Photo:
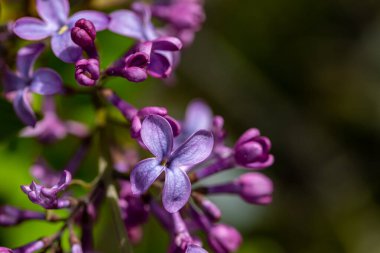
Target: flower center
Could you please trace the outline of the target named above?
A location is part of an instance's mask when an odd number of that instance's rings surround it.
[[[68,30],[69,27],[66,25],[63,26],[59,29],[58,34],[61,35]]]

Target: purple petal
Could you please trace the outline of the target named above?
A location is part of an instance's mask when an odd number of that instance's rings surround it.
[[[111,19],[109,25],[109,30],[115,33],[140,40],[145,40],[143,24],[141,19],[135,12],[127,10],[119,10],[111,13],[110,16]]]
[[[69,23],[70,25],[74,25],[76,21],[82,18],[83,18],[90,21],[94,24],[96,31],[106,30],[109,24],[109,16],[104,13],[98,11],[94,11],[88,10],[90,11],[80,11],[74,14],[70,17]]]
[[[6,93],[22,89],[27,86],[27,82],[14,73],[12,72],[7,68],[4,69],[3,75],[2,82],[3,80],[4,92]]]
[[[192,244],[188,246],[186,250],[186,253],[207,253],[207,251],[201,247],[193,244]]]
[[[160,161],[154,158],[150,158],[141,161],[135,166],[131,173],[131,180],[132,192],[139,195],[147,191],[148,189],[162,172],[163,171],[165,167],[161,165],[160,166]]]
[[[19,91],[16,96],[13,102],[14,109],[17,115],[22,121],[24,123],[29,126],[33,126],[34,127],[36,123],[36,117],[31,107],[28,95],[29,95],[27,89],[22,89],[24,90]]]
[[[194,134],[184,143],[174,151],[169,160],[170,168],[176,168],[184,166],[186,167],[195,165],[205,160],[210,155],[213,148],[214,142],[211,132],[204,130],[200,130]]]
[[[72,41],[70,31],[68,30],[61,34],[55,34],[52,38],[51,43],[52,49],[55,55],[63,61],[67,63],[73,63],[80,59],[82,55],[82,49],[78,46]]]
[[[168,212],[173,213],[179,211],[187,202],[190,196],[191,190],[191,184],[189,179],[187,175],[183,170],[178,168],[174,169],[165,169],[165,182],[163,192],[163,206]]]
[[[170,62],[167,57],[161,54],[157,53],[152,53],[151,56],[151,61],[147,69],[148,73],[153,77],[158,78],[165,78],[169,76],[172,70]]]
[[[241,136],[237,141],[235,145],[236,146],[240,145],[248,141],[249,141],[254,138],[260,136],[260,132],[259,130],[255,128],[250,128],[252,129],[249,129],[241,135]]]
[[[47,25],[46,23],[39,19],[31,17],[24,17],[19,19],[14,23],[13,30],[14,33],[21,38],[27,40],[39,40],[44,39],[52,35],[55,30],[55,28]]]
[[[169,123],[163,117],[156,115],[150,115],[145,118],[142,124],[141,131],[141,137],[143,142],[150,152],[154,155],[160,160],[165,159],[163,158],[168,157],[171,152],[173,144],[173,133]]]
[[[43,95],[51,95],[56,94],[62,91],[62,84],[63,82],[59,74],[51,69],[45,68],[41,68],[36,71],[33,77],[30,88],[32,92]]]
[[[211,110],[208,105],[203,102],[199,100],[198,100],[191,102],[186,111],[186,113],[184,125],[184,130],[190,134],[202,129],[207,130],[211,130],[213,121],[213,114]]]
[[[36,3],[38,15],[48,24],[57,28],[58,28],[66,23],[70,10],[70,8],[68,0],[37,0]]]
[[[174,37],[162,37],[153,41],[153,50],[157,50],[174,51],[178,51],[182,48],[182,44],[180,40],[178,38]]]
[[[66,121],[65,124],[68,134],[69,133],[75,136],[82,138],[86,137],[89,133],[88,128],[84,124],[74,121]]]
[[[22,48],[18,51],[17,58],[17,68],[20,74],[24,77],[29,78],[32,76],[33,66],[36,60],[42,52],[43,51],[45,47],[43,43],[35,43],[37,44],[32,44]]]

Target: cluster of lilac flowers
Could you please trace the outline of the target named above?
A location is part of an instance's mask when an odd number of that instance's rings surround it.
[[[270,153],[271,143],[269,139],[261,135],[258,129],[252,128],[243,133],[232,147],[225,144],[226,134],[223,117],[214,115],[206,103],[200,100],[195,100],[189,104],[183,121],[173,118],[166,108],[151,106],[138,109],[121,98],[112,90],[104,87],[102,80],[107,77],[118,76],[132,82],[141,82],[150,77],[162,79],[169,78],[179,62],[181,48],[190,45],[196,32],[200,30],[205,17],[202,0],[178,0],[156,1],[150,4],[139,2],[133,3],[130,9],[118,10],[108,14],[96,11],[81,11],[69,16],[70,8],[68,0],[36,0],[36,6],[40,19],[33,17],[22,17],[9,26],[10,32],[25,40],[37,41],[18,50],[15,70],[7,66],[2,66],[4,97],[12,103],[16,114],[26,126],[20,133],[20,137],[33,137],[45,145],[51,145],[71,134],[81,140],[81,145],[61,172],[51,169],[45,159],[40,156],[29,170],[36,181],[20,187],[30,201],[46,210],[37,212],[4,205],[0,207],[0,226],[13,226],[29,220],[41,220],[47,222],[62,222],[62,228],[54,234],[33,241],[26,245],[11,249],[0,247],[0,252],[29,253],[59,247],[63,232],[68,229],[70,236],[71,252],[94,252],[92,229],[99,214],[98,210],[113,188],[117,190],[116,197],[120,219],[131,244],[139,243],[143,235],[142,227],[150,215],[154,216],[168,232],[171,241],[167,252],[202,253],[208,248],[217,253],[235,252],[243,240],[240,234],[234,227],[219,222],[223,213],[207,196],[219,194],[236,194],[248,203],[264,206],[272,202],[273,182],[262,173],[256,172],[272,165],[275,160]],[[51,50],[61,61],[73,65],[76,80],[92,96],[97,117],[93,129],[80,122],[61,119],[55,107],[55,95],[76,94],[77,90],[65,86],[58,72],[49,68],[34,69],[34,64],[47,46],[49,36]],[[119,59],[106,69],[100,69],[100,59],[95,41],[97,32],[106,29],[124,36],[135,39],[135,44]],[[99,176],[89,183],[73,178],[94,139],[98,138],[101,151]],[[117,127],[129,127],[131,139],[141,148],[127,148],[122,144],[117,144],[107,127],[115,123],[106,113],[113,108],[117,109],[126,120],[117,122]],[[216,174],[238,167],[250,170],[232,181],[216,185],[202,184],[202,180]],[[33,93],[44,96],[40,113],[35,113],[32,104]],[[79,197],[68,190],[74,185],[80,185],[89,191],[88,195]],[[67,217],[61,217],[54,213],[54,209],[66,209],[71,214]],[[209,247],[203,246],[202,240],[196,235],[204,231]],[[160,20],[164,24],[158,27],[152,24],[153,19]],[[80,227],[81,234],[77,235],[73,227]]]

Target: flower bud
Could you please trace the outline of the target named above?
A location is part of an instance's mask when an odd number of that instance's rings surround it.
[[[249,168],[258,169],[262,169],[272,165],[274,161],[274,157],[269,152],[271,148],[271,144],[270,140],[266,137],[260,136],[259,130],[253,128],[246,131],[239,139],[235,145],[234,149],[235,153],[234,156],[237,164]]]
[[[94,41],[96,37],[96,30],[94,24],[90,21],[82,18],[78,20],[75,24],[75,25],[71,30],[71,36],[72,40],[84,50],[87,51],[88,49],[92,50],[94,46]]]
[[[76,67],[75,74],[75,78],[78,83],[85,86],[94,86],[99,78],[100,77],[99,62],[97,59],[82,59],[76,62],[76,64],[75,69]]]
[[[239,247],[242,241],[242,238],[239,232],[234,228],[230,226],[223,224],[218,224],[213,226],[212,226],[208,232],[208,241],[212,249],[217,253],[228,253],[236,251]]]
[[[247,173],[240,176],[235,182],[238,186],[240,190],[239,193],[242,198],[249,203],[255,204],[266,205],[272,202],[273,184],[271,180],[266,176],[260,173]]]
[[[7,205],[5,206],[0,207],[0,226],[11,226],[19,224],[24,221],[26,220],[39,219],[45,219],[45,215],[46,214],[27,210],[21,210],[17,208],[10,206]]]

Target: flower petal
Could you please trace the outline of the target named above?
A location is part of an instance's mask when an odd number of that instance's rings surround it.
[[[36,3],[38,15],[48,24],[57,28],[61,27],[62,26],[66,23],[70,10],[70,8],[68,0],[37,0]]]
[[[109,30],[115,33],[122,35],[140,40],[145,40],[143,24],[142,20],[135,12],[127,10],[119,10],[111,13],[110,16],[111,19],[109,25]]]
[[[188,246],[186,250],[186,253],[207,253],[207,251],[201,247],[197,245],[193,244],[192,244],[188,245]]]
[[[200,100],[196,100],[191,102],[186,111],[186,113],[184,125],[184,130],[190,135],[196,132],[196,131],[204,129],[205,130],[211,130],[212,126],[213,118],[213,114],[211,110],[207,104]]]
[[[3,72],[3,76],[2,78],[4,90],[5,94],[6,93],[22,89],[27,86],[27,82],[17,75],[11,71],[6,67]]]
[[[62,85],[63,81],[58,73],[51,69],[45,68],[41,68],[36,71],[33,77],[30,88],[32,92],[43,95],[51,95],[56,94],[62,91]]]
[[[31,17],[24,17],[17,20],[16,21],[13,26],[13,32],[18,36],[23,39],[28,40],[39,40],[44,39],[51,35],[52,35],[55,30],[54,27],[52,27],[48,25],[43,21],[39,19]]]
[[[32,76],[33,66],[36,60],[42,52],[43,51],[45,47],[43,43],[35,43],[22,48],[18,51],[17,58],[17,68],[19,72],[22,76],[26,78],[30,78]]]
[[[157,157],[157,159],[161,160],[166,157],[168,157],[171,152],[173,144],[173,133],[170,125],[167,120],[160,116],[156,115],[150,115],[145,118],[142,124],[141,131],[141,137],[143,142],[150,152]]]
[[[163,206],[168,212],[173,213],[178,211],[185,205],[188,200],[190,196],[191,190],[191,184],[189,179],[187,175],[183,170],[178,168],[174,169],[165,169],[165,182],[163,192]]]
[[[163,171],[165,167],[159,164],[161,162],[160,161],[154,158],[149,158],[139,162],[134,168],[131,173],[131,180],[132,192],[139,195],[147,191],[148,189],[162,172]]]
[[[178,51],[182,48],[182,44],[180,40],[178,38],[174,37],[162,37],[153,41],[153,50],[157,50],[174,51]]]
[[[210,155],[213,148],[214,141],[211,132],[204,130],[200,130],[192,135],[189,139],[174,151],[170,158],[168,162],[170,168],[176,168],[184,166],[187,167],[192,166],[199,163],[203,161]]]
[[[52,49],[55,55],[63,61],[67,63],[73,63],[80,59],[82,55],[82,49],[72,41],[69,29],[68,31],[65,32],[61,34],[55,34],[52,38],[51,43]]]
[[[76,21],[82,18],[86,19],[90,21],[94,24],[96,31],[106,30],[109,24],[109,17],[105,13],[97,11],[93,11],[89,10],[90,11],[80,11],[76,13],[71,16],[69,22],[69,26],[74,25]]]
[[[29,126],[33,126],[34,127],[36,123],[36,117],[31,107],[28,95],[30,95],[29,94],[26,88],[22,90],[18,91],[15,98],[13,102],[14,109],[17,115],[22,121],[24,123]]]
[[[171,73],[172,69],[171,64],[168,58],[162,54],[160,53],[152,53],[151,56],[150,63],[148,66],[147,70],[149,74],[153,77],[158,78],[164,78],[168,77]]]

